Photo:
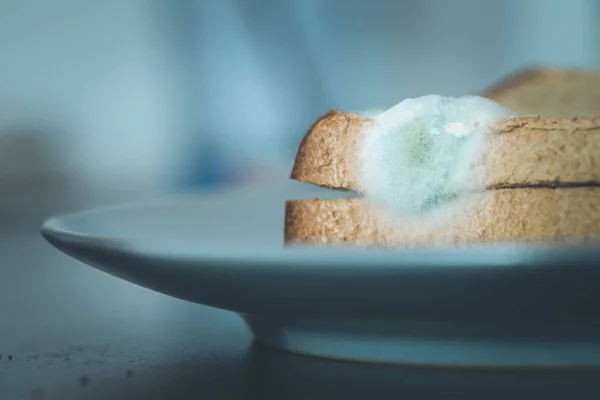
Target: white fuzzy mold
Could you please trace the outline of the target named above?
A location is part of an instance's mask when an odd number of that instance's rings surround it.
[[[516,116],[513,112],[486,98],[475,96],[468,96],[455,98],[436,95],[430,95],[406,100],[374,117],[374,122],[365,138],[360,154],[365,197],[394,207],[404,212],[421,213],[448,204],[473,188],[467,185],[470,167],[478,158],[491,125],[503,119]]]

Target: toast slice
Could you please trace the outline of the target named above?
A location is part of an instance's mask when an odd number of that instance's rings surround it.
[[[597,241],[600,237],[600,187],[579,187],[568,189],[533,188],[487,190],[465,201],[472,203],[465,207],[466,212],[442,218],[440,223],[433,221],[425,225],[422,220],[413,220],[394,218],[389,211],[367,202],[362,198],[327,200],[290,200],[286,202],[285,229],[285,244],[354,245],[370,247],[408,247],[440,245],[463,245],[489,243],[518,242],[532,243],[539,242],[576,242]]]
[[[600,70],[554,69],[526,69],[510,76],[486,89],[481,95],[494,101],[522,115],[565,116],[600,116]]]
[[[558,186],[565,184],[587,182],[600,182],[600,118],[570,117],[545,117],[535,116],[514,118],[501,122],[497,127],[497,133],[487,143],[481,159],[473,166],[473,173],[482,186],[489,188],[504,188],[526,186]],[[291,175],[291,179],[326,187],[364,193],[358,162],[358,147],[368,131],[371,119],[357,114],[331,111],[319,119],[308,131],[300,145]]]
[[[285,231],[285,244],[308,244],[378,246],[384,247],[512,242],[586,242],[600,239],[600,128],[600,71],[546,70],[525,70],[485,90],[482,95],[524,116],[499,122],[477,161],[472,164],[473,175],[486,190],[474,192],[462,200],[462,206],[440,210],[430,220],[399,218],[381,205],[376,205],[361,198],[329,200],[290,200],[286,202]],[[370,116],[333,110],[322,116],[309,129],[299,147],[291,179],[325,187],[364,194],[364,185],[358,159],[361,145],[374,121]]]

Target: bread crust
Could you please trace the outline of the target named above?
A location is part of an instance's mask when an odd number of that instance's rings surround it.
[[[346,113],[336,110],[331,110],[316,121],[309,129],[299,147],[290,178],[296,180],[334,189],[351,190],[361,192],[362,188],[358,174],[357,155],[359,151],[360,142],[365,128],[371,123],[371,119],[352,113]]]
[[[547,69],[533,68],[526,68],[515,72],[509,75],[497,82],[493,84],[482,92],[480,96],[496,101],[506,94],[513,90],[519,89],[518,88],[523,85],[532,84],[552,74]]]
[[[521,115],[568,116],[600,116],[600,71],[583,69],[553,69],[529,68],[511,75],[483,91],[481,95],[497,102]]]
[[[403,219],[387,210],[359,198],[327,200],[290,200],[286,202],[285,219],[285,244],[354,245],[372,247],[405,247],[443,245],[459,245],[512,242],[530,243],[541,242],[590,242],[600,240],[600,187],[582,187],[566,189],[532,188],[490,190],[474,195],[458,208],[448,212],[446,218],[436,223],[424,224],[422,220]]]
[[[600,182],[600,118],[574,117],[548,117],[534,116],[509,119],[498,123],[496,134],[490,135],[480,158],[473,165],[473,185],[492,189],[505,187],[578,182]],[[335,189],[355,191],[362,194],[364,190],[358,158],[360,143],[369,132],[368,128],[372,120],[355,114],[331,111],[319,119],[308,131],[299,148],[291,176],[295,180]]]

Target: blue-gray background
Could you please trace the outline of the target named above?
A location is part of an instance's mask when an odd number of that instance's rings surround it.
[[[15,192],[30,196],[59,187],[81,190],[87,188],[144,193],[219,184],[287,172],[297,144],[311,121],[330,108],[354,110],[391,106],[405,97],[436,93],[454,95],[476,92],[522,67],[541,65],[595,67],[599,62],[598,2],[590,0],[404,0],[114,0],[92,1],[68,0],[0,0],[0,186],[4,198]]]
[[[435,93],[455,95],[478,91],[519,68],[534,65],[593,67],[599,63],[598,3],[590,0],[295,0],[0,0],[0,399],[165,398],[182,392],[186,398],[274,398],[373,397],[432,398],[448,392],[462,398],[544,398],[588,391],[599,379],[560,381],[556,375],[527,381],[520,375],[466,375],[384,371],[356,365],[332,364],[253,349],[249,331],[235,314],[173,299],[87,267],[52,248],[39,236],[40,221],[48,215],[96,205],[157,196],[163,193],[287,175],[298,143],[309,124],[330,107],[351,110],[390,106],[406,97]],[[283,202],[277,212],[283,218]]]

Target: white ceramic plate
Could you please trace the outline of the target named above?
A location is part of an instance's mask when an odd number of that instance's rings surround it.
[[[285,199],[338,195],[322,190],[291,182],[272,186],[242,188],[209,195],[182,196],[151,202],[92,210],[50,219],[43,224],[43,235],[54,246],[75,258],[115,276],[171,296],[240,313],[259,341],[289,351],[327,357],[375,362],[470,367],[600,367],[600,251],[594,248],[563,248],[503,246],[427,251],[380,251],[283,248],[283,216]]]

